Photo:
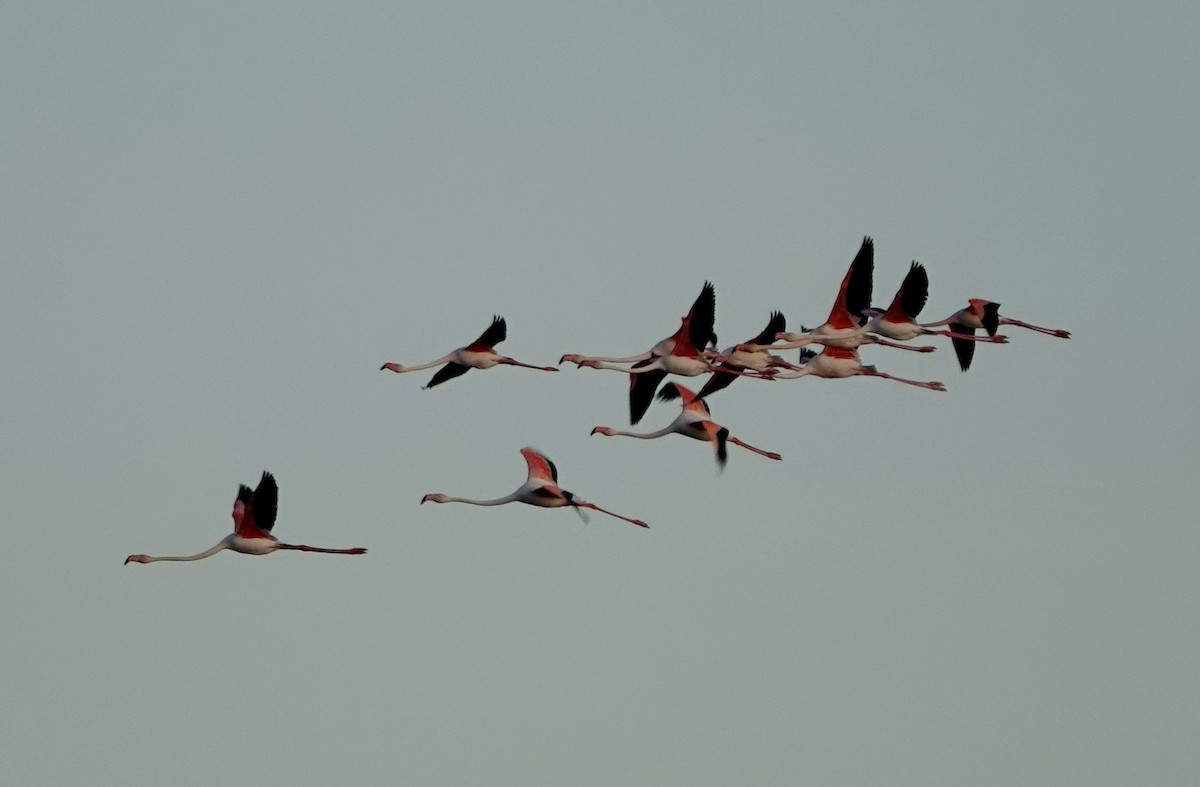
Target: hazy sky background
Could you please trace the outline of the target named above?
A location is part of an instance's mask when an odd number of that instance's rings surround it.
[[[282,5],[15,2],[0,10],[0,482],[8,537],[0,561],[0,780],[6,784],[849,785],[1193,785],[1200,768],[1197,373],[1193,357],[1200,192],[1199,9],[1187,3],[828,4],[295,3]],[[712,399],[714,417],[745,440],[785,455],[779,464],[735,449],[723,475],[702,443],[588,438],[593,425],[627,426],[626,379],[609,371],[492,369],[421,391],[431,373],[382,374],[381,362],[423,363],[475,338],[496,312],[509,318],[508,354],[543,365],[566,353],[635,354],[672,332],[707,278],[715,282],[721,344],[750,339],[776,308],[795,326],[820,322],[864,233],[876,238],[876,302],[887,302],[914,258],[931,271],[930,320],[985,296],[1013,316],[1075,332],[1070,342],[1012,329],[1009,347],[980,347],[971,373],[960,374],[948,344],[929,356],[868,347],[863,359],[895,374],[947,382],[945,395],[871,379],[740,382]],[[225,536],[236,488],[266,469],[278,475],[282,540],[371,550],[366,557],[222,554],[200,563],[121,566],[127,553],[194,554]],[[564,488],[651,524],[651,529],[525,507],[418,506],[424,492],[501,497],[525,479],[520,446],[536,445],[558,463]],[[678,409],[656,403],[640,427],[665,426]]]

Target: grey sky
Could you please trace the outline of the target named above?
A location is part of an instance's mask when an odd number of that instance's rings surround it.
[[[9,784],[954,784],[1194,784],[1197,772],[1197,371],[1181,340],[1194,333],[1200,188],[1198,10],[1190,4],[843,4],[825,9],[783,4],[292,4],[288,6],[10,3],[0,10],[0,491],[8,521],[0,600],[0,781]],[[424,363],[474,338],[496,313],[509,319],[508,355],[542,365],[566,352],[634,354],[671,332],[706,278],[715,282],[721,344],[748,339],[780,308],[792,327],[820,322],[864,233],[876,238],[876,302],[890,298],[913,258],[931,271],[930,320],[986,296],[1013,316],[1075,332],[1068,342],[1011,329],[1009,347],[980,347],[971,373],[960,375],[948,345],[927,356],[868,347],[864,360],[899,375],[947,382],[942,395],[877,380],[740,382],[712,399],[714,418],[784,462],[736,453],[720,476],[706,447],[680,438],[645,442],[587,436],[594,424],[625,425],[625,378],[608,371],[489,369],[424,392],[429,373],[381,374],[381,362]],[[222,555],[191,565],[121,566],[126,553],[193,554],[227,534],[235,489],[266,469],[278,476],[283,540],[372,550],[366,557]],[[566,489],[650,523],[651,530],[526,507],[417,506],[423,492],[499,497],[523,481],[525,444],[554,458]],[[640,427],[665,426],[676,409],[656,403]]]

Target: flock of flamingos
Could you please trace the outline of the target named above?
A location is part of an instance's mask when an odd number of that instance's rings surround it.
[[[652,439],[674,433],[710,443],[723,467],[730,443],[776,461],[781,455],[749,445],[712,420],[706,400],[741,376],[778,381],[810,375],[826,378],[843,378],[861,375],[879,377],[935,391],[946,391],[942,382],[909,380],[890,375],[862,363],[856,349],[863,344],[878,344],[918,352],[933,352],[935,347],[901,344],[922,337],[949,336],[962,371],[970,368],[977,343],[1006,344],[1007,338],[997,333],[1001,325],[1014,326],[1061,338],[1070,338],[1068,331],[1045,328],[1000,315],[998,303],[970,298],[967,306],[942,320],[925,324],[916,321],[928,297],[928,276],[923,266],[914,261],[887,309],[872,308],[874,246],[869,236],[863,242],[843,280],[827,320],[817,328],[788,333],[783,314],[773,311],[765,328],[751,340],[717,352],[714,332],[715,290],[707,281],[677,331],[640,355],[625,357],[591,357],[568,353],[558,360],[590,368],[615,370],[629,374],[630,424],[638,424],[656,396],[663,401],[681,400],[682,411],[668,426],[653,432],[628,432],[605,426],[594,427],[592,434]],[[264,472],[256,489],[241,484],[232,510],[234,531],[210,549],[190,556],[129,555],[124,562],[197,561],[227,549],[254,556],[286,550],[358,555],[367,552],[365,548],[331,549],[281,543],[271,533],[277,514],[278,488],[272,473]],[[647,523],[601,508],[560,487],[555,463],[528,446],[520,449],[528,469],[527,481],[510,495],[494,499],[476,500],[435,493],[426,494],[420,502],[456,502],[487,506],[519,502],[547,508],[570,507],[586,518],[585,509],[595,510],[646,529]],[[400,373],[440,367],[425,387],[432,388],[474,369],[487,369],[501,364],[554,372],[558,367],[536,367],[496,353],[494,347],[506,338],[506,321],[498,316],[474,342],[418,367],[386,362],[380,369]],[[710,375],[697,393],[677,382],[661,384],[668,374],[690,377]],[[798,364],[789,363],[774,352],[801,347]],[[815,344],[823,345],[819,353],[806,348]]]

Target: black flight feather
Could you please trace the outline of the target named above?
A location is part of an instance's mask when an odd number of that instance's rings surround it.
[[[278,503],[278,488],[274,477],[271,473],[264,471],[261,479],[253,494],[252,505],[252,513],[255,524],[262,531],[268,533],[272,530],[276,520]]]
[[[466,373],[471,367],[453,362],[449,362],[438,370],[425,387],[427,389],[435,386]]]
[[[901,287],[901,307],[908,316],[914,319],[918,316],[925,306],[928,295],[928,276],[926,271],[920,263],[913,261]]]

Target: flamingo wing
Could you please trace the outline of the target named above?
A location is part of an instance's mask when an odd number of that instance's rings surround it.
[[[630,417],[630,424],[637,424],[649,409],[659,384],[667,377],[667,371],[659,369],[655,369],[647,372],[629,375],[630,381],[629,395]],[[651,359],[635,363],[632,368],[640,368],[655,362]]]
[[[901,324],[914,321],[923,309],[926,303],[928,295],[928,276],[926,271],[920,263],[913,261],[908,272],[885,315],[885,319],[891,322]]]
[[[558,473],[555,464],[544,455],[530,447],[524,447],[520,450],[527,463],[528,481],[557,484],[558,480]]]
[[[245,518],[246,511],[250,505],[253,498],[253,490],[248,486],[241,484],[233,506],[232,518],[233,518],[235,531],[240,529]]]
[[[995,336],[999,327],[999,313],[998,311],[1000,304],[994,302],[990,302],[983,305],[983,315],[981,319],[982,324],[989,336]]]
[[[685,320],[686,335],[692,345],[698,353],[704,349],[711,340],[715,342],[714,326],[715,318],[715,288],[711,282],[705,281],[700,294],[695,301]],[[677,342],[677,352],[679,347]]]
[[[276,521],[278,498],[278,487],[272,474],[264,471],[257,488],[247,497],[248,487],[240,485],[238,499],[235,503],[235,511],[239,502],[243,505],[243,515],[237,523],[235,532],[239,536],[246,538],[267,538]]]
[[[749,344],[764,345],[769,345],[774,343],[777,334],[786,330],[786,320],[783,314],[778,311],[773,311],[770,315],[768,324],[759,334],[748,342]]]
[[[259,529],[266,533],[270,533],[276,521],[278,502],[278,488],[274,475],[264,470],[260,481],[254,493],[252,504],[252,511],[255,523]]]
[[[844,330],[858,327],[863,319],[862,312],[870,306],[873,283],[873,240],[868,236],[864,240],[842,281],[834,305],[826,322],[831,327],[838,330]]]
[[[466,373],[471,367],[453,362],[449,362],[438,370],[425,388],[431,388],[442,383]]]
[[[486,352],[505,339],[507,334],[506,321],[502,316],[494,315],[492,324],[474,341],[466,349],[476,352]]]
[[[710,415],[709,409],[705,401],[691,390],[685,386],[676,382],[671,382],[664,385],[657,397],[662,401],[672,401],[676,399],[682,399],[683,409],[702,413],[706,415]]]
[[[962,371],[967,371],[970,367],[974,355],[976,342],[951,336],[951,342]],[[951,322],[948,326],[953,333],[959,334],[974,335],[976,330],[963,324]]]
[[[738,375],[725,371],[714,371],[702,387],[698,395],[699,398],[704,399],[713,393],[720,391],[729,386],[733,381],[737,379]]]

